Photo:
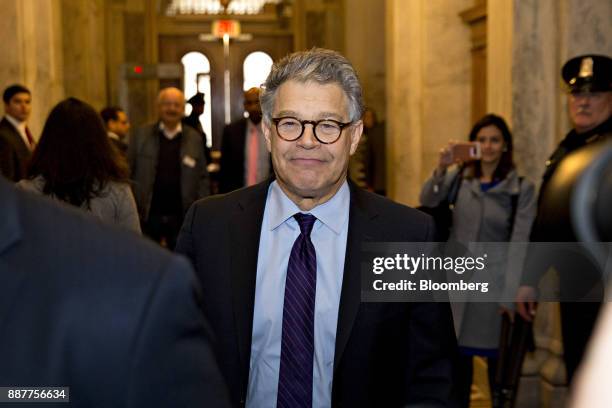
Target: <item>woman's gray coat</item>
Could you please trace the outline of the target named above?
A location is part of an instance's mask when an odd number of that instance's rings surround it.
[[[463,177],[453,211],[453,225],[451,229],[449,241],[457,241],[466,245],[476,242],[503,242],[507,241],[522,243],[528,242],[532,223],[536,213],[536,194],[534,184],[526,179],[520,179],[515,171],[511,171],[506,178],[486,192],[482,191],[480,181],[476,178]],[[490,349],[498,347],[501,321],[499,311],[500,306],[513,308],[512,300],[519,285],[523,262],[525,245],[516,245],[510,249],[510,253],[488,254],[490,259],[502,260],[494,264],[487,263],[487,271],[493,275],[492,280],[496,282],[501,294],[498,303],[482,302],[457,302],[452,305],[459,346]],[[420,198],[423,206],[434,207],[447,198],[451,184],[457,175],[458,169],[453,169],[439,176],[434,174],[424,185]],[[516,211],[513,225],[511,225],[513,195],[516,196]],[[469,248],[474,251],[478,251],[477,244],[470,244]]]

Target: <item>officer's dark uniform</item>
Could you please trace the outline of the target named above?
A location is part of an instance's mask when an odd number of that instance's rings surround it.
[[[551,204],[543,205],[542,199],[551,179],[562,159],[571,153],[589,144],[612,140],[612,117],[610,117],[590,131],[578,134],[575,129],[570,131],[547,161],[540,192],[538,211],[532,230],[530,241],[535,242],[576,242],[576,236],[571,225],[571,220],[560,220],[542,209],[551,208]],[[564,347],[564,358],[566,366],[568,382],[570,382],[581,360],[594,325],[600,306],[600,302],[567,302],[561,301],[562,332]],[[562,75],[570,93],[612,92],[612,60],[606,56],[586,55],[570,59],[562,68]],[[565,301],[564,294],[569,292],[568,283],[564,284],[564,275],[574,274],[573,278],[566,281],[576,282],[575,274],[579,273],[586,277],[589,273],[589,264],[578,259],[566,265],[560,258],[556,260],[551,259],[551,263],[560,273],[560,285],[561,299]],[[530,267],[528,256],[527,266],[521,284],[536,287],[541,276],[542,269]]]

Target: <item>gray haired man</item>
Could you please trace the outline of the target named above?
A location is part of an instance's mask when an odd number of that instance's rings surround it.
[[[456,348],[450,311],[447,304],[421,303],[360,303],[360,249],[363,241],[431,241],[435,235],[432,220],[424,214],[362,190],[347,181],[348,158],[354,153],[362,133],[362,91],[354,69],[346,58],[331,50],[316,49],[294,53],[275,63],[262,91],[263,132],[277,178],[247,188],[197,202],[188,212],[176,247],[193,261],[205,292],[203,308],[219,341],[217,349],[221,369],[229,386],[234,407],[314,407],[347,406],[353,407],[444,406],[450,405],[452,358]]]

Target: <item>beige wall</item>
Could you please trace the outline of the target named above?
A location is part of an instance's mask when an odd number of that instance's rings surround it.
[[[345,55],[352,63],[356,69],[363,87],[365,104],[373,108],[377,113],[379,119],[384,119],[386,115],[385,70],[385,2],[378,0],[345,0],[345,44],[344,51]]]
[[[0,49],[0,87],[4,88],[13,83],[22,83],[32,91],[33,107],[29,125],[34,135],[38,138],[50,109],[64,97],[72,96],[77,97],[91,104],[98,109],[105,105],[107,98],[104,23],[105,0],[82,1],[78,0],[0,0],[0,7],[3,11],[0,27],[0,40],[4,44]]]
[[[6,86],[15,83],[21,83],[31,90],[33,99],[32,114],[29,122],[29,126],[34,136],[39,137],[45,119],[51,107],[63,97],[63,86],[61,36],[61,11],[59,5],[59,0],[50,0],[42,2],[37,0],[0,0],[0,8],[2,12],[2,24],[0,24],[0,40],[3,44],[0,48],[0,86],[3,91]]]
[[[387,0],[386,5],[386,36],[387,152],[388,161],[387,166],[388,189],[390,197],[400,202],[412,205],[418,205],[418,197],[422,183],[429,176],[437,161],[439,149],[450,139],[465,139],[470,126],[470,29],[463,24],[458,14],[472,5],[472,1],[465,0],[449,2],[444,0]]]
[[[62,31],[64,63],[64,88],[66,96],[76,97],[83,100],[99,110],[107,104],[106,72],[105,0],[90,0],[86,1],[72,0],[62,0]]]

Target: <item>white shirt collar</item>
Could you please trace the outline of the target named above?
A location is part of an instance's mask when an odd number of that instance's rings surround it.
[[[31,146],[29,141],[27,137],[26,130],[27,123],[24,121],[20,121],[8,114],[5,114],[5,118],[14,126],[20,135],[26,146],[31,150],[35,147]]]
[[[110,139],[119,140],[120,140],[120,138],[116,133],[109,131],[107,131],[107,134]]]
[[[167,139],[171,140],[175,138],[178,134],[182,132],[182,126],[181,122],[179,122],[177,127],[173,130],[171,131],[166,128],[163,122],[159,122],[159,128],[165,136]]]

